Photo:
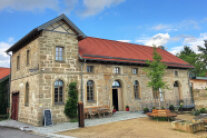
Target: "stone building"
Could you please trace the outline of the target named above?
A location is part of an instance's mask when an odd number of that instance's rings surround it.
[[[205,108],[207,108],[207,77],[197,77],[193,78],[190,80],[193,93],[193,95],[195,106],[196,109]]]
[[[64,104],[67,98],[67,87],[70,82],[76,81],[78,85],[79,99],[83,98],[85,107],[106,105],[110,107],[114,107],[118,110],[125,110],[125,106],[128,105],[131,111],[141,110],[146,106],[150,107],[155,106],[153,102],[155,98],[153,95],[152,89],[147,86],[149,80],[146,76],[144,69],[146,66],[146,60],[152,60],[153,52],[153,48],[151,47],[91,37],[87,36],[70,21],[64,14],[34,29],[10,48],[6,52],[12,52],[11,63],[12,63],[11,78],[11,102],[14,106],[11,110],[12,118],[17,120],[37,126],[42,125],[43,114],[43,110],[50,109],[52,114],[53,123],[63,122],[68,120],[64,114]],[[191,104],[191,101],[186,101],[183,99],[191,99],[191,95],[189,87],[188,69],[193,67],[180,59],[162,49],[158,48],[157,52],[161,54],[164,62],[168,67],[165,73],[164,80],[168,83],[169,89],[163,90],[160,94],[161,100],[171,101],[171,103],[166,103],[176,105],[177,101],[184,100],[187,104]]]

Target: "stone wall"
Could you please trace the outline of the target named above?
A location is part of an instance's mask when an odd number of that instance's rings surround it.
[[[12,98],[12,93],[17,92],[19,92],[19,105],[18,116],[18,120],[23,122],[31,124],[36,126],[41,124],[41,112],[39,112],[39,75],[35,75],[27,77],[26,77],[19,79],[13,80],[11,84],[11,100]],[[29,85],[29,105],[27,106],[25,106],[25,99],[26,83],[30,84]],[[12,103],[12,100],[11,101]]]
[[[41,112],[45,109],[51,109],[52,116],[53,120],[53,123],[62,122],[69,120],[65,117],[64,110],[64,105],[67,99],[68,95],[67,91],[68,85],[70,82],[74,81],[78,82],[78,86],[79,88],[78,76],[79,78],[80,70],[79,72],[80,66],[78,60],[78,41],[76,36],[74,35],[68,34],[49,31],[44,31],[40,37],[39,36],[40,50],[40,71],[41,69],[40,78],[40,100]],[[61,79],[64,83],[64,93],[63,95],[64,99],[64,103],[60,105],[56,105],[54,102],[54,85],[55,81]],[[60,46],[64,48],[64,53],[63,57],[64,57],[63,61],[56,61],[55,58],[55,52],[56,46]]]
[[[193,92],[194,97],[195,105],[197,109],[203,108],[207,108],[207,90],[204,90],[194,89]]]
[[[19,92],[19,100],[18,119],[20,121],[25,122],[36,126],[41,124],[41,122],[40,118],[41,114],[38,109],[39,109],[39,74],[38,76],[39,70],[39,52],[38,39],[36,39],[28,44],[20,50],[14,53],[13,54],[11,60],[12,65],[11,76],[10,101],[10,105],[12,105],[12,94],[18,92]],[[26,83],[30,84],[29,85],[29,106],[25,106],[25,99]],[[29,65],[27,65],[27,50],[30,50],[30,56]],[[20,68],[18,71],[17,68],[17,56],[20,56]],[[31,69],[34,71],[29,71]],[[11,113],[11,108],[10,111]]]
[[[105,105],[112,106],[112,84],[114,80],[119,80],[121,83],[121,88],[118,89],[119,93],[121,93],[122,97],[121,102],[122,100],[122,106],[121,110],[124,110],[126,105],[129,105],[131,111],[133,111],[140,110],[144,108],[143,106],[147,106],[147,103],[153,103],[154,100],[152,90],[151,88],[147,86],[149,80],[146,76],[146,74],[143,67],[137,66],[114,65],[110,64],[100,64],[91,63],[87,64],[84,64],[83,83],[84,83],[83,87],[84,95],[84,99],[85,107],[96,106],[100,106]],[[187,70],[175,69],[167,69],[165,73],[164,80],[167,84],[168,85],[168,89],[163,89],[164,95],[164,99],[167,101],[173,101],[170,103],[165,103],[169,105],[172,104],[176,105],[178,103],[174,103],[172,102],[177,102],[179,99],[178,95],[174,90],[174,81],[178,81],[180,85],[180,92],[182,96],[181,100],[182,99],[191,99],[191,95],[189,87],[188,72]],[[95,89],[94,87],[95,94],[94,98],[95,97],[93,102],[87,102],[87,90],[86,88],[88,79],[89,80],[93,80],[95,84]],[[135,99],[133,85],[135,80],[139,81],[141,99]],[[92,73],[87,73],[86,70],[87,65],[91,65],[94,66],[94,72]],[[116,67],[120,67],[122,73],[118,74],[114,74],[112,70]],[[132,74],[132,68],[138,68],[138,74],[136,75]],[[174,71],[175,71],[177,70],[179,74],[176,78],[174,75]]]

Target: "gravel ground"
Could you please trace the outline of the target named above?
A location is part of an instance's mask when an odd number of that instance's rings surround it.
[[[70,122],[62,123],[48,127],[34,127],[30,125],[25,124],[17,121],[11,120],[5,120],[7,121],[2,121],[0,122],[0,126],[4,126],[18,128],[24,130],[30,130],[37,133],[46,135],[47,136],[53,136],[55,137],[54,133],[56,133],[62,131],[76,129],[78,128],[78,123],[72,123]],[[94,126],[98,125],[103,124],[120,121],[123,120],[133,119],[135,118],[146,117],[146,115],[145,115],[140,112],[130,112],[120,111],[116,113],[111,117],[96,119],[86,119],[85,122],[85,126]]]
[[[156,120],[152,120],[147,117],[143,118],[141,118],[128,120],[110,123],[101,125],[77,129],[66,131],[59,133],[59,134],[68,136],[72,136],[80,138],[207,138],[207,132],[201,132],[193,134],[179,131],[173,130],[170,122],[162,121],[157,122]]]

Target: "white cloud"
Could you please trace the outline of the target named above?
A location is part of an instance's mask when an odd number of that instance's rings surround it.
[[[170,35],[167,33],[159,33],[150,38],[147,38],[136,40],[137,43],[142,43],[149,46],[164,46],[170,39]]]
[[[115,5],[120,4],[120,3],[126,1],[124,0],[83,0],[83,3],[85,7],[85,10],[80,14],[85,17],[97,14],[104,10],[106,8],[108,8]]]
[[[0,10],[3,10],[8,8],[12,10],[23,11],[31,11],[40,10],[44,10],[48,8],[48,9],[59,10],[59,0],[1,0],[0,3]]]
[[[84,17],[95,15],[99,13],[105,9],[106,8],[108,8],[112,6],[120,4],[120,3],[126,1],[124,0],[0,0],[0,11],[4,10],[11,11],[30,11],[34,12],[39,11],[43,11],[47,9],[50,9],[56,11],[60,13],[64,12],[64,13],[68,14],[78,5],[84,4],[83,5],[84,10],[78,9],[83,12],[81,12],[81,16],[85,16]]]
[[[130,40],[116,40],[122,42],[127,42],[128,43],[132,41]]]
[[[178,29],[172,27],[172,25],[166,24],[159,24],[157,25],[152,27],[152,29],[157,31],[164,30],[168,32],[173,31],[178,31]]]
[[[207,40],[207,33],[201,33],[199,37],[196,37],[198,38],[191,36],[186,37],[188,36],[186,36],[183,40],[182,46],[178,46],[171,49],[170,52],[174,54],[175,54],[179,53],[182,49],[183,51],[184,46],[188,46],[194,51],[197,53],[199,52],[197,47],[198,45],[200,46],[204,46],[204,40]]]
[[[6,53],[5,51],[12,45],[11,42],[9,42],[12,38],[9,38],[8,42],[4,42],[0,42],[0,67],[9,67],[10,61],[9,57]]]

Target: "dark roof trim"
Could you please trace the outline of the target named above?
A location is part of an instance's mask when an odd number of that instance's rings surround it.
[[[67,18],[65,14],[61,14],[60,16],[56,17],[56,18],[49,21],[45,23],[37,28],[39,32],[41,30],[42,30],[46,28],[52,24],[55,24],[53,23],[57,22],[61,20],[64,20],[76,33],[77,31],[78,36],[80,36],[84,38],[87,36],[74,24],[74,23]]]
[[[132,62],[118,61],[113,60],[109,61],[106,60],[96,59],[83,58],[79,58],[79,61],[84,62],[91,62],[104,63],[102,64],[107,63],[108,64],[109,63],[114,64],[129,65],[137,65],[146,67],[148,65],[146,63],[142,63]],[[168,68],[175,69],[189,69],[189,67],[185,67],[173,66],[168,66]]]
[[[18,41],[11,47],[6,51],[7,53],[11,51],[14,52],[21,48],[30,42],[38,37],[41,32],[42,31],[38,31],[36,27],[35,29],[34,29],[26,35],[21,39]]]
[[[191,79],[199,80],[202,80],[207,81],[207,77],[195,77]]]
[[[4,78],[0,79],[0,83],[8,79],[9,79],[10,75],[5,76]]]
[[[104,59],[113,59],[107,62],[117,62],[124,63],[133,64],[131,63],[136,64],[146,64],[146,60],[136,59],[123,58],[117,57],[108,57],[104,56],[92,55],[83,55],[83,57],[81,58],[88,60],[93,60],[102,61],[107,61],[105,60]],[[162,62],[164,63],[169,67],[185,68],[193,68],[191,65],[181,64],[169,62]],[[102,59],[104,60],[100,59],[96,59],[84,58],[86,57],[99,58],[104,58]],[[115,59],[122,60],[127,60],[125,61],[115,61],[117,60]],[[131,61],[136,61],[134,62],[129,62]],[[115,60],[113,60],[114,58]]]
[[[6,51],[7,53],[11,51],[14,52],[21,48],[30,42],[38,37],[42,30],[46,29],[48,26],[58,21],[63,20],[75,31],[80,39],[82,39],[86,37],[88,37],[74,24],[63,14],[59,16],[54,19],[51,20],[38,27],[34,29],[30,32],[17,42],[11,47]]]

